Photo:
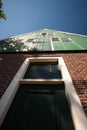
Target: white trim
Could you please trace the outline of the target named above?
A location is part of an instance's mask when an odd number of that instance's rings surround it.
[[[68,37],[68,39],[72,42],[73,42],[71,38]]]
[[[52,43],[52,38],[50,38],[50,40],[52,51],[54,51],[53,42]]]
[[[50,29],[48,29],[46,30],[55,31],[60,33],[64,33],[72,35],[80,36],[87,37],[87,35],[79,34],[68,32],[55,30],[53,29],[54,30]]]
[[[56,32],[63,33],[73,35],[77,36],[86,37],[87,37],[87,35],[78,34],[69,32],[58,31]],[[55,29],[55,31],[56,31],[56,30]]]
[[[20,82],[20,84],[64,84],[64,81],[61,79],[48,79],[50,80],[42,79],[22,79],[18,82]]]
[[[58,62],[58,57],[38,57],[36,58],[29,58],[30,62]]]
[[[62,41],[60,37],[59,38],[60,41],[58,42],[62,42]]]

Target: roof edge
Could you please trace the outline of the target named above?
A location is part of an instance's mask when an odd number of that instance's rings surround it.
[[[54,30],[56,29],[49,29],[46,28],[38,30],[25,33],[16,35],[9,37],[1,39],[0,40],[0,41],[10,38],[12,38],[24,35],[33,33],[44,30],[56,31],[56,32],[68,34],[73,35],[80,36],[87,37],[87,35],[79,34],[69,32]]]
[[[56,30],[52,29],[54,30],[50,29],[46,29],[46,28],[43,30],[50,30],[55,31],[60,33],[64,33],[72,35],[80,36],[87,37],[87,35],[74,33],[71,32],[61,31]]]

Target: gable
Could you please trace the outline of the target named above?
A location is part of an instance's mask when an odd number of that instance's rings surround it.
[[[87,50],[87,36],[82,36],[80,35],[67,33],[55,31],[55,30],[44,29],[42,30],[41,30],[34,32],[24,34],[20,35],[5,39],[0,41],[0,52],[21,52],[38,51],[66,51],[70,50],[68,51],[77,50]]]

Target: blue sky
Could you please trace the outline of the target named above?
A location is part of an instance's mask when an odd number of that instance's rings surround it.
[[[46,28],[51,29],[62,31],[71,32],[82,34],[86,34],[87,36],[87,0],[2,0],[4,4],[3,8],[7,16],[7,20],[0,20],[0,39],[1,39],[21,34]]]

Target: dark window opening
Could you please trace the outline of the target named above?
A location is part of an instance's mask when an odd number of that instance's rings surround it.
[[[62,89],[60,90],[55,89],[56,88],[58,88],[58,85],[45,85],[39,84],[41,85],[20,85],[20,86],[13,101],[11,106],[3,123],[1,127],[2,130],[14,130],[18,129],[23,130],[45,130],[74,130],[71,117],[69,108],[64,89],[64,86],[61,86]],[[41,88],[43,88],[43,90],[38,89],[38,87]],[[35,89],[33,91],[33,87],[37,89]],[[54,89],[50,90],[50,87]],[[44,92],[45,91],[47,92]]]
[[[42,62],[35,62],[33,63],[31,62],[25,74],[24,79],[37,79],[35,78],[40,79],[56,79],[54,78],[59,79],[61,79],[61,74],[60,70],[58,66],[58,63],[54,62],[50,62],[44,63],[46,62],[42,63],[44,62],[40,63]]]
[[[27,42],[31,42],[35,39],[28,39]]]
[[[52,38],[52,40],[53,42],[58,41],[60,41],[59,38]]]
[[[46,43],[43,41],[33,41],[32,43],[34,44],[35,43]]]
[[[46,33],[42,33],[43,37],[47,36],[46,35]]]

